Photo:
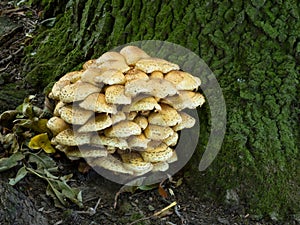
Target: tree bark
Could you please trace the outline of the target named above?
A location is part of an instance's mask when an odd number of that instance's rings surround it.
[[[211,197],[229,201],[233,199],[231,193],[235,193],[240,201],[248,206],[251,214],[284,217],[299,212],[299,175],[296,168],[299,163],[299,144],[300,140],[299,117],[299,61],[300,46],[299,3],[291,0],[274,2],[270,1],[169,1],[156,0],[152,1],[117,1],[75,0],[67,3],[63,14],[57,15],[55,26],[43,32],[35,38],[33,45],[27,48],[25,81],[37,89],[46,87],[45,92],[51,87],[53,81],[71,70],[79,69],[84,61],[97,57],[116,46],[139,40],[164,40],[184,46],[199,55],[209,66],[216,76],[224,94],[227,110],[227,132],[220,152],[211,166],[204,172],[198,172],[198,164],[205,149],[210,132],[210,118],[209,105],[205,105],[199,116],[201,123],[201,133],[197,151],[187,169],[187,179],[191,187],[197,191],[202,198]]]

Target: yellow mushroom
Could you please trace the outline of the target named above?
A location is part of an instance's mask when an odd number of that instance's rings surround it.
[[[148,125],[148,119],[144,116],[140,116],[142,115],[135,117],[133,120],[134,122],[138,124],[141,128],[142,130],[146,129],[146,128]]]
[[[124,84],[126,81],[125,77],[122,72],[118,71],[120,70],[112,69],[108,69],[110,70],[105,70],[95,77],[94,80],[97,83],[103,83],[109,85],[120,84]]]
[[[89,110],[96,112],[102,113],[108,113],[115,114],[117,113],[117,109],[116,105],[110,104],[107,103],[105,99],[105,95],[101,93],[93,93],[87,97],[80,103],[79,104],[80,107],[84,109]]]
[[[194,126],[196,121],[195,118],[194,118],[188,114],[184,112],[179,112],[179,114],[182,119],[182,121],[173,127],[174,132],[175,131],[178,131],[186,128],[190,128]]]
[[[95,63],[99,65],[105,63],[105,62],[113,60],[126,62],[124,56],[117,52],[111,51],[110,52],[106,52],[99,57],[99,58],[95,60]]]
[[[151,73],[155,71],[160,71],[163,73],[167,73],[172,70],[178,70],[180,69],[178,65],[170,62],[163,59],[157,58],[145,58],[138,60],[135,65],[137,69],[144,71],[146,73]]]
[[[155,125],[149,124],[145,130],[144,131],[145,136],[150,139],[155,140],[162,140],[167,138],[172,135],[173,135],[174,132],[172,128],[164,126]]]
[[[122,138],[111,137],[107,137],[103,135],[100,135],[96,134],[91,137],[91,144],[97,146],[104,146],[107,148],[113,147],[114,148],[122,149],[124,150],[129,148],[129,147],[126,140]]]
[[[114,85],[107,87],[105,91],[105,99],[107,103],[116,104],[130,104],[131,102],[131,98],[125,94],[125,87],[122,85]]]
[[[139,135],[130,136],[128,139],[128,145],[130,149],[146,149],[148,145],[148,144],[150,141],[150,139],[147,139],[143,133]]]
[[[62,119],[56,116],[55,116],[51,118],[50,118],[47,123],[47,127],[50,129],[54,136],[61,132],[62,131],[69,128],[71,126],[68,124]]]
[[[163,126],[174,126],[179,123],[180,123],[182,119],[181,117],[175,109],[165,104],[161,104],[161,110],[154,112],[151,113],[148,118],[148,122],[151,124]]]
[[[145,58],[150,58],[150,56],[145,52],[141,49],[135,46],[127,46],[123,48],[122,48],[120,52],[125,58],[128,65],[135,65],[138,60]]]
[[[76,124],[81,125],[87,122],[89,119],[94,113],[95,112],[87,110],[77,107],[73,107],[70,105],[64,105],[66,106],[62,106],[58,111],[61,118],[66,122],[70,124]]]
[[[82,133],[83,132],[90,132],[102,130],[112,125],[112,122],[110,117],[106,114],[99,114],[94,117],[92,117],[83,125],[78,129],[78,132]]]
[[[165,75],[165,79],[175,85],[175,87],[179,90],[192,90],[190,91],[197,89],[201,84],[201,82],[199,78],[192,75],[186,72],[180,71],[170,71],[169,73]]]
[[[131,121],[125,120],[127,121],[122,121],[106,129],[105,130],[104,132],[105,136],[110,137],[126,138],[133,135],[140,135],[141,133],[141,129],[138,124],[135,123]],[[171,130],[173,131],[172,128]]]
[[[145,97],[143,98],[140,96],[133,100],[132,104],[124,106],[122,109],[122,111],[126,112],[139,111],[146,111],[155,109],[156,110],[161,110],[161,107],[157,102],[154,97]]]
[[[179,137],[178,133],[176,132],[175,131],[172,135],[162,141],[169,146],[175,146],[177,144]]]
[[[89,133],[83,133],[77,134],[79,133],[74,133],[73,130],[69,129],[66,129],[55,136],[54,141],[55,139],[55,142],[61,145],[72,146],[76,146],[80,145],[89,144],[90,142],[91,134]]]
[[[142,175],[152,170],[153,166],[150,162],[145,162],[139,153],[135,152],[131,152],[129,153],[122,153],[120,154],[123,164],[123,166],[127,169],[132,171],[137,175]]]
[[[173,154],[173,150],[164,143],[162,143],[157,147],[152,149],[150,148],[144,151],[141,151],[140,153],[144,160],[144,161],[149,162],[158,162],[165,161],[171,158]]]
[[[128,82],[132,80],[138,79],[139,80],[149,80],[149,78],[147,74],[142,71],[136,69],[132,69],[128,71],[125,75],[126,82]]]

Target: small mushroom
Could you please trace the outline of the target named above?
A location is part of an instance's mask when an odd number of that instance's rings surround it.
[[[66,86],[71,84],[72,83],[68,80],[60,80],[56,82],[53,86],[51,91],[49,95],[50,98],[57,100],[59,100],[59,97],[62,89]]]
[[[90,142],[90,137],[91,137],[90,133],[85,133],[75,134],[71,129],[67,129],[65,130],[64,130],[55,136],[55,142],[57,142],[59,144],[69,146],[76,146],[80,145],[89,144]]]
[[[61,101],[58,101],[53,111],[53,115],[56,116],[60,116],[59,112],[60,108],[61,108],[67,104]]]
[[[86,61],[83,65],[83,69],[86,70],[91,67],[95,66],[96,62],[96,60],[94,59],[93,59]]]
[[[87,122],[90,117],[95,113],[93,112],[88,110],[82,109],[78,107],[72,107],[71,105],[67,105],[62,107],[58,110],[58,111],[61,118],[65,121],[70,124],[75,124],[82,125]]]
[[[144,93],[146,94],[151,92],[152,89],[151,86],[148,85],[147,80],[141,79],[134,79],[125,83],[125,94],[133,97],[139,94]]]
[[[150,56],[145,52],[141,49],[135,46],[127,46],[123,48],[122,48],[120,52],[125,58],[128,65],[135,65],[138,60],[145,58],[150,58]]]
[[[152,171],[152,172],[163,171],[167,171],[169,168],[169,164],[167,162],[164,161],[160,162],[152,163],[153,166]]]
[[[157,102],[154,97],[145,97],[138,100],[134,100],[134,102],[132,102],[132,104],[124,106],[122,109],[122,111],[126,112],[139,111],[146,111],[155,109],[157,110],[161,110],[161,107]]]
[[[137,115],[138,113],[134,111],[130,112],[125,113],[127,121],[128,120],[134,120],[134,119]]]
[[[135,117],[133,121],[138,124],[141,128],[142,130],[146,129],[146,128],[148,125],[148,121],[146,117],[144,116],[139,116]]]
[[[104,70],[108,70],[113,69],[117,70],[123,73],[124,73],[130,70],[130,68],[126,63],[125,61],[117,60],[108,60],[97,66],[97,68]]]
[[[175,146],[177,144],[179,137],[178,133],[176,132],[175,131],[172,135],[162,141],[169,146]]]
[[[140,135],[141,133],[141,129],[138,124],[135,123],[131,121],[126,120],[118,123],[109,128],[107,128],[104,132],[105,136],[110,137],[126,138],[132,135]],[[170,129],[173,131],[171,128]]]
[[[153,79],[163,79],[164,78],[164,74],[160,71],[155,71],[151,73],[150,78]]]
[[[79,70],[81,71],[73,71],[66,74],[59,79],[59,81],[70,81],[70,83],[74,83],[80,80],[83,72],[83,70]]]
[[[94,81],[98,83],[104,83],[108,85],[120,84],[124,84],[126,81],[125,77],[122,72],[118,71],[120,70],[112,69],[108,69],[110,70],[105,70],[99,74],[99,75],[94,78]]]
[[[112,104],[108,104],[105,99],[105,95],[101,93],[93,93],[83,100],[79,105],[80,107],[84,109],[89,110],[96,112],[102,113],[110,113],[114,114],[117,113],[117,108],[116,106]]]
[[[96,67],[90,67],[86,69],[83,73],[81,77],[81,81],[88,83],[89,83],[100,88],[102,88],[101,84],[100,86],[98,81],[97,83],[95,80],[96,77],[100,76],[103,71],[103,70],[100,69]]]
[[[68,124],[62,119],[56,116],[55,116],[51,118],[50,118],[47,123],[47,127],[50,129],[54,136],[56,135],[62,131],[69,128],[70,127],[69,124]]]
[[[159,162],[168,160],[172,156],[173,152],[173,150],[164,143],[162,143],[157,147],[152,149],[148,149],[145,151],[141,151],[140,153],[142,156],[144,160],[144,161],[149,162]]]
[[[131,98],[126,95],[125,92],[125,87],[122,85],[113,85],[108,87],[107,87],[105,91],[105,99],[107,103],[116,104],[130,104],[131,102]]]
[[[60,100],[66,103],[68,103],[76,101],[80,101],[84,99],[89,95],[93,93],[98,93],[102,90],[100,88],[93,85],[89,83],[79,81],[75,83],[68,85],[63,88],[62,89],[59,96]]]
[[[92,117],[82,126],[78,129],[78,132],[82,133],[83,132],[89,132],[102,130],[112,125],[112,122],[110,117],[106,114],[99,114],[94,117]]]
[[[169,73],[165,75],[165,80],[167,80],[173,84],[174,84],[177,89],[180,90],[192,90],[190,91],[197,89],[201,84],[201,82],[199,78],[192,75],[186,72],[180,71],[170,71]]]
[[[119,173],[123,173],[133,175],[133,171],[128,169],[124,167],[123,163],[118,159],[110,154],[109,154],[105,157],[101,157],[93,159],[87,162],[92,166],[92,167],[97,166],[101,168],[107,169],[107,170]]]
[[[148,93],[151,95],[160,98],[164,98],[169,95],[170,96],[174,95],[178,93],[178,91],[173,84],[168,81],[164,79],[155,78],[151,78],[147,83],[148,86],[151,87],[151,91]]]
[[[136,62],[136,68],[141,70],[145,72],[146,73],[151,73],[155,71],[160,71],[163,73],[167,73],[172,70],[178,70],[180,69],[178,65],[170,62],[163,59],[157,58],[143,58]]]
[[[178,159],[178,158],[177,154],[175,150],[173,150],[173,152],[172,156],[168,159],[165,161],[168,163],[172,163],[177,161]]]
[[[130,136],[128,139],[128,144],[129,148],[133,149],[137,148],[139,149],[143,148],[141,149],[146,149],[148,144],[150,141],[150,139],[147,139],[143,133],[139,135]]]
[[[100,135],[96,134],[91,137],[91,144],[97,146],[101,146],[112,147],[125,150],[129,148],[127,141],[125,139],[113,137],[107,137],[103,135]]]
[[[112,125],[117,123],[123,120],[126,120],[126,114],[122,111],[117,111],[116,113],[111,115]]]
[[[139,80],[149,80],[149,78],[147,74],[140,70],[134,69],[132,69],[128,71],[125,76],[126,82],[128,82],[132,80],[138,79]]]
[[[123,55],[119,54],[121,53],[110,51],[112,52],[107,52],[103,54],[97,59],[96,58],[95,63],[99,65],[111,60],[123,61],[126,62],[126,61]]]
[[[173,135],[173,131],[174,132],[172,128],[164,126],[161,126],[149,124],[145,130],[144,131],[145,136],[150,139],[155,140],[162,140],[168,138],[169,136]]]
[[[190,128],[194,126],[196,121],[195,118],[194,118],[188,114],[184,112],[179,112],[179,114],[182,119],[182,121],[173,127],[174,132],[175,131],[178,131],[186,128]]]
[[[62,148],[61,151],[62,151],[70,158],[86,158],[105,157],[109,154],[108,153],[105,148],[100,148],[88,146],[81,146],[80,148],[73,146],[66,146],[66,148]]]
[[[158,112],[153,112],[149,115],[148,120],[150,124],[158,125],[163,126],[174,126],[179,123],[180,123],[182,119],[181,117],[175,109],[165,104],[161,104],[161,110],[157,111]]]
[[[134,171],[135,174],[138,175],[142,175],[152,170],[153,166],[150,162],[145,162],[138,152],[131,152],[129,153],[121,153],[120,155],[123,162],[123,166],[127,169]]]

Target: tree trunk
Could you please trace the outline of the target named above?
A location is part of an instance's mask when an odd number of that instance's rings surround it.
[[[198,165],[206,146],[210,132],[210,109],[208,103],[200,110],[201,132],[197,151],[187,169],[187,179],[193,189],[198,192],[200,197],[216,197],[223,200],[238,201],[248,206],[252,215],[269,215],[275,217],[284,217],[299,212],[299,178],[296,167],[299,162],[299,82],[300,35],[299,12],[299,4],[291,0],[274,2],[270,1],[159,1],[116,1],[76,0],[67,2],[64,14],[57,15],[55,26],[43,32],[35,38],[33,45],[27,48],[25,81],[37,89],[51,86],[53,81],[71,70],[79,69],[84,61],[98,57],[104,52],[116,46],[139,40],[164,40],[184,46],[197,54],[207,63],[216,76],[223,92],[227,109],[227,130],[221,151],[210,167],[203,172],[198,172]]]

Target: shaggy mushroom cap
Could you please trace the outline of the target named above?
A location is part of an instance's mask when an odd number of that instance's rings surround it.
[[[146,117],[144,116],[138,116],[134,118],[133,121],[140,126],[142,130],[146,129],[146,128],[148,125],[148,121]]]
[[[120,52],[125,58],[128,65],[135,65],[140,59],[149,58],[151,57],[145,52],[141,49],[135,46],[127,46],[123,48],[122,48]]]
[[[71,126],[68,124],[62,119],[59,117],[55,116],[51,118],[50,118],[47,123],[47,127],[50,129],[54,136],[61,132],[62,131],[69,128]]]
[[[61,118],[65,121],[70,124],[82,125],[88,121],[90,117],[94,114],[94,112],[77,107],[73,107],[70,105],[64,105],[66,106],[62,106],[58,111]]]
[[[102,130],[112,125],[112,122],[110,117],[106,114],[99,114],[94,117],[92,117],[83,125],[78,129],[78,132],[82,133],[83,132],[90,132]]]
[[[149,80],[149,76],[147,74],[140,70],[134,69],[132,69],[128,71],[125,75],[126,82],[137,79],[138,80]]]
[[[102,113],[108,113],[115,114],[117,113],[117,109],[116,105],[106,103],[105,95],[101,93],[93,93],[84,99],[79,105],[81,108],[95,112]]]
[[[148,145],[148,144],[151,140],[146,138],[144,134],[143,133],[139,135],[130,136],[128,139],[128,145],[130,149],[146,149]]]
[[[96,134],[91,137],[91,144],[97,146],[101,146],[117,148],[124,150],[129,148],[127,141],[125,139],[113,137],[107,137],[103,135]]]
[[[131,152],[129,153],[121,153],[120,155],[123,162],[123,166],[127,169],[128,169],[139,175],[142,175],[152,170],[153,166],[150,162],[145,162],[139,153],[135,152]]]
[[[166,73],[165,79],[175,85],[176,89],[179,90],[192,90],[190,91],[197,89],[201,84],[201,82],[199,78],[197,77],[195,77],[190,74],[186,72],[180,71],[170,71],[167,75]]]
[[[125,61],[117,60],[109,60],[107,61],[106,61],[99,65],[97,65],[97,69],[98,68],[102,70],[107,70],[114,69],[119,71],[123,73],[129,71],[130,69],[130,68],[126,63]]]
[[[182,121],[178,123],[178,124],[173,127],[174,132],[175,131],[178,131],[186,128],[190,128],[194,126],[196,122],[195,118],[194,118],[188,114],[184,112],[179,112],[179,114],[182,119]]]
[[[89,144],[91,136],[91,134],[89,133],[85,133],[75,134],[72,129],[67,129],[65,130],[64,130],[55,136],[54,140],[59,144],[67,146],[76,146],[80,145]]]
[[[152,172],[163,171],[167,171],[169,169],[169,165],[168,162],[163,161],[161,162],[152,163],[153,167]]]
[[[138,124],[135,123],[131,121],[125,120],[127,121],[122,121],[112,126],[104,131],[105,136],[110,137],[126,138],[133,135],[140,135],[141,133],[141,129]]]
[[[173,135],[174,132],[172,128],[164,126],[155,125],[149,124],[145,130],[144,131],[145,136],[150,139],[153,140],[162,140],[168,138],[169,136]]]
[[[107,87],[105,91],[105,99],[107,103],[114,104],[130,104],[131,102],[131,98],[125,94],[125,87],[122,85],[114,85]]]
[[[167,73],[173,70],[178,70],[180,69],[178,65],[170,62],[163,59],[157,58],[145,58],[137,61],[135,65],[136,68],[145,72],[146,73],[151,73],[155,71],[160,71],[163,73]]]
[[[117,52],[111,51],[109,52],[107,52],[103,54],[97,59],[96,58],[95,63],[99,65],[111,60],[121,61],[126,62],[124,56],[121,54]]]
[[[162,141],[167,145],[170,146],[175,146],[178,142],[179,136],[177,132],[174,132],[172,135]]]
[[[173,108],[165,104],[161,104],[161,110],[157,111],[158,112],[153,112],[149,115],[148,120],[150,124],[158,125],[163,126],[174,126],[182,121],[182,119],[179,113]]]
[[[154,148],[150,148],[144,151],[141,151],[140,153],[145,161],[148,162],[158,162],[165,161],[171,158],[173,154],[173,150],[164,143],[161,143],[158,147]]]
[[[60,150],[64,152],[68,157],[69,158],[73,159],[76,158],[89,158],[102,157],[106,157],[108,154],[107,150],[103,148],[91,147],[87,147],[81,146],[80,149],[78,147],[72,146],[68,146],[65,148],[61,148]]]
[[[161,110],[161,106],[159,105],[154,97],[145,97],[138,100],[132,102],[132,104],[124,106],[122,109],[122,111],[126,112],[139,111],[144,111],[156,109],[157,110]]]

